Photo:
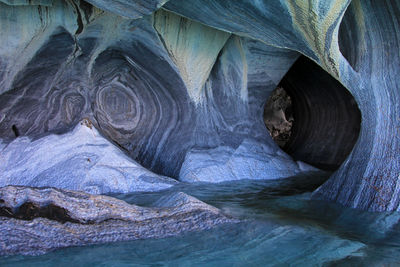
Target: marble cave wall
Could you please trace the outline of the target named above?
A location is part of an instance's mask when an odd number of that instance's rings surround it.
[[[0,0],[0,68],[0,147],[3,160],[0,169],[9,176],[0,176],[1,184],[23,184],[26,180],[40,182],[43,172],[38,172],[32,179],[23,171],[40,165],[45,171],[47,162],[32,152],[40,145],[59,150],[69,163],[53,163],[54,180],[65,178],[56,186],[72,189],[76,180],[61,171],[65,166],[91,169],[82,163],[95,161],[100,152],[79,151],[68,140],[86,140],[82,146],[88,147],[100,135],[105,139],[100,147],[113,146],[128,165],[139,169],[146,178],[161,175],[165,185],[175,184],[173,180],[214,182],[252,177],[266,179],[291,176],[303,171],[314,170],[311,166],[295,160],[276,145],[269,135],[263,121],[263,109],[269,95],[300,56],[306,56],[321,67],[351,94],[361,114],[359,135],[350,154],[328,181],[314,192],[313,197],[336,201],[347,206],[374,211],[400,210],[400,152],[399,33],[400,1],[394,0],[375,1],[369,0],[300,1],[296,0],[267,1],[237,0],[168,0],[121,0],[110,3],[100,0],[36,0]],[[117,171],[128,185],[123,192],[136,189],[131,176],[103,161],[108,170]],[[322,151],[312,146],[314,152],[337,155],[341,142],[330,142]],[[346,149],[351,150],[344,131],[332,129]],[[97,130],[92,140],[89,131],[79,129],[82,120]],[[341,117],[349,110],[347,105],[337,105]],[[23,167],[18,173],[13,166],[16,156]],[[332,114],[338,129],[343,118]],[[341,95],[337,94],[331,103],[341,103]],[[67,145],[57,147],[57,135]],[[316,123],[304,126],[314,130],[319,127]],[[318,112],[323,114],[324,108],[319,105]],[[107,190],[93,191],[98,193],[119,190]],[[308,96],[297,91],[306,101]],[[101,170],[90,173],[98,176]],[[78,134],[73,138],[67,137],[74,133]]]

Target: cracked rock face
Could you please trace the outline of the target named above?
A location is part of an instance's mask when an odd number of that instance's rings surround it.
[[[73,191],[65,191],[49,188],[37,189],[26,187],[8,187],[0,188],[0,242],[1,246],[0,256],[16,254],[38,255],[53,249],[71,246],[79,246],[91,244],[149,238],[158,238],[176,235],[182,232],[208,229],[224,223],[232,223],[237,221],[223,215],[219,210],[183,193],[176,193],[163,197],[151,207],[147,208],[128,204],[126,202],[105,196],[99,196]]]
[[[37,156],[41,170],[26,174],[13,168],[11,159],[1,166],[11,175],[3,178],[3,184],[22,184],[22,180],[39,185],[46,183],[94,192],[118,191],[123,192],[142,188],[142,183],[151,183],[142,174],[167,176],[183,180],[202,180],[217,182],[221,177],[211,178],[215,174],[236,179],[261,177],[269,179],[297,172],[302,169],[272,141],[263,122],[263,107],[268,97],[300,55],[307,56],[349,91],[362,116],[359,134],[348,140],[341,135],[340,120],[347,110],[341,94],[333,94],[337,85],[327,86],[330,93],[307,97],[305,88],[295,87],[302,100],[329,98],[330,105],[313,105],[319,108],[308,112],[324,113],[337,125],[331,134],[343,141],[344,161],[331,178],[314,193],[314,197],[336,201],[348,206],[373,211],[391,211],[400,209],[399,163],[400,139],[399,76],[399,37],[399,0],[385,0],[379,3],[371,0],[298,1],[294,0],[277,1],[225,0],[118,1],[108,2],[97,0],[33,1],[0,1],[0,68],[0,149],[23,158],[23,149],[38,142],[44,144],[56,134],[72,134],[83,117],[89,119],[100,134],[125,151],[127,156],[137,162],[135,175],[127,180],[123,170],[117,176],[118,186],[104,177],[93,178],[82,174],[83,161],[79,158],[59,168],[58,180],[44,170],[56,167],[56,161],[43,161]],[[342,150],[334,148],[335,142],[316,139],[308,148],[294,155],[317,161],[320,155],[335,155]],[[75,164],[79,166],[73,176],[102,181],[93,191],[72,180],[64,181],[61,174]],[[303,133],[316,133],[319,127],[329,133],[327,124],[314,122],[303,125],[294,137],[299,143],[311,141]],[[262,154],[246,144],[248,139],[271,153]],[[59,156],[65,148],[53,147],[49,153]],[[71,144],[67,157],[73,158],[78,149]],[[238,159],[232,168],[220,158]],[[262,163],[262,174],[254,173],[251,167]],[[170,183],[156,179],[156,187]],[[100,164],[90,170],[99,175]],[[109,165],[107,172],[115,172],[115,166]],[[325,165],[334,160],[324,156]],[[28,140],[31,144],[17,145]],[[100,154],[107,150],[98,149]]]

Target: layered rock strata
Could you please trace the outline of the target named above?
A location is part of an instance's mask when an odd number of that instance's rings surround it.
[[[317,1],[302,1],[290,0],[273,2],[244,0],[234,1],[198,1],[190,4],[182,0],[168,2],[164,7],[167,9],[187,17],[219,29],[258,40],[273,46],[286,48],[297,51],[312,59],[347,88],[354,98],[361,112],[361,125],[360,134],[353,150],[335,174],[314,193],[314,197],[336,201],[344,205],[371,211],[387,211],[400,210],[400,163],[399,156],[400,146],[399,129],[400,119],[399,92],[398,88],[400,83],[398,72],[399,59],[399,28],[400,2],[396,0],[386,0],[381,2],[353,0]]]
[[[257,41],[230,35],[165,11],[158,11],[153,16],[137,20],[127,19],[93,8],[85,9],[68,3],[56,3],[47,10],[52,14],[64,14],[65,20],[61,21],[56,19],[47,21],[50,25],[39,29],[47,31],[40,34],[28,31],[35,38],[41,38],[41,48],[34,54],[36,48],[28,44],[20,48],[31,56],[24,55],[25,59],[29,58],[29,63],[14,66],[8,62],[3,81],[5,93],[0,98],[2,119],[0,123],[0,137],[8,142],[21,135],[39,138],[50,132],[61,133],[69,131],[83,118],[88,118],[101,133],[127,151],[128,155],[153,172],[178,178],[186,153],[193,149],[214,149],[222,146],[237,149],[247,137],[277,150],[276,146],[269,136],[262,119],[262,108],[269,94],[298,56],[296,52],[267,46]],[[78,11],[82,13],[82,31],[76,22],[65,16]],[[25,10],[15,6],[3,6],[3,10],[24,14]],[[39,23],[43,16],[31,18]],[[268,178],[277,178],[278,170]],[[288,170],[282,170],[282,177],[287,176]],[[18,75],[12,74],[20,67]]]
[[[128,204],[126,202],[105,196],[92,195],[80,192],[70,191],[65,191],[49,188],[36,189],[27,187],[9,187],[0,188],[0,256],[16,254],[37,255],[58,248],[118,241],[124,241],[148,238],[158,238],[176,235],[183,232],[208,229],[221,224],[237,222],[237,220],[226,217],[219,210],[183,193],[174,193],[160,199],[151,207],[146,208]]]

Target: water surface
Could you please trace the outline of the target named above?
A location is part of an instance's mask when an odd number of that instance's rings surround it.
[[[310,199],[311,192],[327,178],[326,174],[316,174],[277,181],[253,181],[249,180],[218,184],[199,184],[195,185],[183,184],[162,192],[152,193],[118,194],[113,196],[138,205],[149,206],[161,196],[172,191],[183,191],[221,209],[227,214],[242,219],[241,223],[220,226],[207,231],[187,233],[176,237],[148,240],[143,240],[61,249],[38,257],[20,256],[7,257],[0,259],[0,266],[134,266],[138,265],[153,266],[196,266],[200,265],[215,266],[381,266],[400,266],[400,213],[369,213],[342,207],[332,203]]]

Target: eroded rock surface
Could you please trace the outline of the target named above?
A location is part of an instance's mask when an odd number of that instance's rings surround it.
[[[151,238],[158,238],[176,235],[183,232],[208,229],[217,225],[236,222],[236,220],[225,216],[219,210],[183,193],[173,193],[160,199],[151,207],[141,207],[129,204],[120,200],[105,196],[92,195],[80,192],[59,190],[51,188],[38,189],[26,187],[0,187],[0,241],[1,247],[0,256],[15,254],[37,255],[53,249],[71,246],[78,246],[90,244]]]
[[[89,118],[102,134],[125,149],[130,157],[146,168],[156,173],[177,178],[189,151],[236,151],[246,139],[252,139],[275,150],[262,119],[262,108],[270,93],[301,54],[311,59],[349,90],[361,111],[361,124],[359,137],[351,153],[331,179],[315,192],[314,196],[339,202],[348,206],[374,211],[400,210],[399,150],[400,102],[398,69],[399,63],[399,0],[385,0],[381,2],[369,0],[298,1],[294,0],[277,1],[227,0],[120,1],[109,3],[101,0],[79,1],[44,1],[5,0],[0,3],[1,36],[0,43],[0,138],[6,145],[19,136],[40,137],[54,133],[67,133],[83,118]],[[246,162],[237,170],[245,170]],[[317,123],[304,126],[316,127]],[[289,166],[297,166],[293,160]],[[353,142],[343,146],[352,147]]]
[[[193,149],[214,149],[224,145],[236,150],[245,138],[252,138],[263,144],[272,144],[262,119],[262,108],[269,94],[298,56],[296,52],[269,46],[258,41],[231,35],[163,10],[139,20],[125,19],[112,13],[99,10],[93,7],[89,10],[70,4],[61,5],[57,3],[47,10],[53,15],[63,15],[66,20],[60,21],[57,16],[47,22],[52,26],[37,27],[45,32],[38,35],[34,29],[16,28],[15,38],[25,38],[27,43],[9,51],[5,59],[21,50],[24,62],[4,61],[6,71],[2,81],[4,93],[0,98],[0,138],[8,142],[19,136],[41,137],[52,132],[63,133],[69,131],[83,118],[89,118],[101,133],[127,151],[128,155],[146,168],[156,173],[177,178],[187,152]],[[21,24],[26,18],[24,8],[4,5],[4,9],[21,15]],[[82,28],[68,16],[77,10],[82,13]],[[36,38],[39,48],[30,45],[27,35]],[[31,19],[39,23],[41,15]],[[28,6],[29,12],[35,12]]]
[[[241,0],[235,1],[201,0],[194,3],[183,0],[175,0],[167,3],[164,8],[211,26],[237,35],[259,40],[270,45],[292,49],[312,59],[347,88],[356,101],[361,112],[361,127],[358,139],[350,155],[330,179],[315,192],[314,197],[336,201],[344,205],[371,211],[387,211],[400,210],[400,180],[399,176],[400,164],[399,156],[400,146],[400,128],[399,83],[398,67],[400,60],[398,51],[400,46],[399,39],[400,25],[398,19],[400,12],[400,2],[396,0],[385,0],[380,3],[370,0],[299,1],[294,0],[278,1],[261,1]]]
[[[165,189],[177,184],[176,180],[163,176],[158,175],[146,169],[130,158],[119,148],[101,136],[95,127],[87,119],[80,122],[71,132],[60,135],[52,134],[33,141],[27,137],[21,137],[14,140],[0,151],[0,186],[13,185],[18,185],[40,187],[53,187],[83,191],[95,194],[102,194],[112,192],[119,192],[123,193],[139,191],[155,191]]]
[[[182,166],[179,179],[186,182],[218,182],[247,179],[257,179],[264,180],[285,178],[293,176],[302,172],[319,170],[302,162],[295,162],[286,154],[276,147],[272,146],[268,146],[250,139],[245,139],[241,145],[236,150],[229,147],[219,147],[215,149],[205,150],[195,150],[189,151]]]
[[[264,121],[273,139],[280,147],[284,147],[287,142],[289,141],[293,124],[292,103],[291,97],[287,93],[283,87],[277,87],[272,93],[270,97],[265,105],[264,110]]]
[[[134,19],[142,18],[143,16],[151,14],[154,11],[158,9],[167,2],[170,0],[167,0],[119,0],[111,2],[104,0],[87,0],[88,3],[90,3],[99,8],[119,15],[127,18]]]

